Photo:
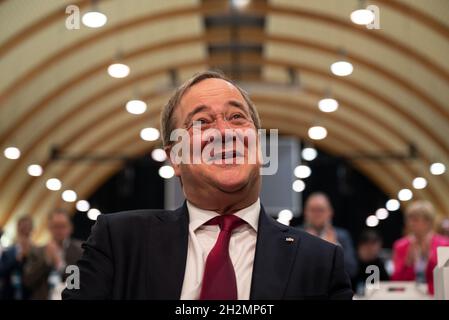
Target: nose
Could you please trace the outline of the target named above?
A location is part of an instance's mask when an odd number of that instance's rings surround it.
[[[227,129],[231,129],[231,127],[228,121],[222,117],[220,117],[216,119],[216,123],[215,123],[217,131],[218,129],[223,137],[224,134],[225,136],[225,130]]]

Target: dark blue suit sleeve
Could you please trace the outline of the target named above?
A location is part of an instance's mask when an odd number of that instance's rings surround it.
[[[339,246],[335,246],[333,261],[332,274],[330,278],[331,280],[329,286],[329,298],[335,300],[350,300],[353,296],[353,292],[351,288],[350,280],[345,270],[343,254],[343,249]]]

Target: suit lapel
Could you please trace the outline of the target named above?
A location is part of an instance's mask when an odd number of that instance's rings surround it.
[[[188,229],[189,219],[186,204],[185,204],[174,212],[163,212],[158,215],[157,225],[149,226],[150,241],[148,241],[147,260],[148,269],[147,286],[147,299],[180,299],[184,276],[188,246]]]
[[[283,298],[291,272],[292,267],[294,262],[299,241],[297,235],[289,233],[289,228],[276,222],[264,212],[263,207],[261,207],[258,230],[255,257],[253,268],[250,299],[254,300],[273,299],[275,300]]]

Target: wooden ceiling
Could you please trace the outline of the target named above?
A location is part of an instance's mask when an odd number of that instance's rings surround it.
[[[86,198],[123,165],[119,162],[104,164],[50,161],[50,149],[57,144],[64,152],[80,154],[109,154],[118,153],[136,156],[144,154],[159,144],[141,141],[138,132],[145,126],[158,126],[160,109],[167,100],[172,89],[171,72],[175,71],[181,81],[198,71],[218,66],[248,87],[257,105],[265,128],[278,128],[284,133],[307,139],[307,128],[318,121],[328,129],[329,136],[315,145],[337,156],[363,152],[406,152],[410,142],[417,146],[418,158],[412,161],[354,161],[355,165],[392,198],[402,188],[411,188],[413,177],[424,176],[430,184],[423,190],[414,190],[415,198],[431,199],[440,214],[449,215],[449,175],[433,176],[428,172],[430,163],[437,160],[447,163],[449,148],[449,37],[449,2],[444,0],[386,0],[368,1],[380,8],[380,29],[370,30],[352,23],[348,16],[359,4],[354,0],[253,0],[239,15],[245,17],[235,22],[230,14],[229,1],[182,0],[162,1],[135,0],[131,1],[109,0],[98,1],[98,8],[108,16],[108,22],[103,28],[71,30],[65,29],[66,5],[75,4],[84,12],[91,8],[90,0],[11,1],[2,0],[0,7],[0,148],[16,144],[23,154],[17,161],[0,157],[0,226],[13,235],[16,219],[27,212],[36,218],[38,240],[45,239],[45,215],[55,206],[71,206],[60,201],[61,193],[48,191],[45,186],[46,179],[57,176],[63,183],[63,188],[76,190],[80,198]],[[329,70],[330,64],[338,59],[342,48],[355,67],[353,74],[347,77],[334,77]],[[124,105],[137,91],[149,103],[149,110],[140,117],[125,112]],[[117,59],[118,51],[122,60],[130,66],[132,72],[126,79],[113,79],[106,74],[107,66]],[[329,88],[340,103],[339,111],[324,115],[317,109],[317,102]],[[30,163],[40,163],[45,171],[41,177],[30,177],[25,170]],[[288,86],[296,74],[297,86]]]

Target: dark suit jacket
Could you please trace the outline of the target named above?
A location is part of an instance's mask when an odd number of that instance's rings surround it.
[[[78,264],[80,271],[80,289],[64,290],[62,295],[63,299],[179,299],[183,283],[188,245],[188,230],[189,218],[186,204],[174,211],[154,210],[143,210],[104,215],[100,215],[90,237],[84,245],[84,253]],[[352,293],[350,281],[344,270],[343,253],[341,248],[304,232],[281,224],[266,215],[262,207],[260,214],[255,257],[250,295],[250,299],[351,299]],[[295,240],[288,242],[287,237]]]

